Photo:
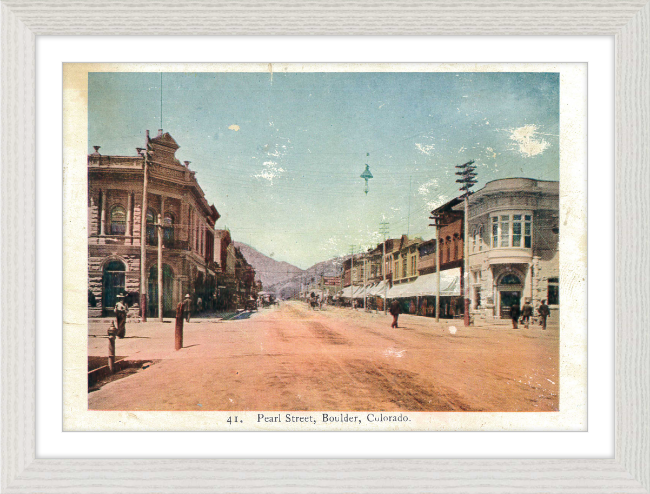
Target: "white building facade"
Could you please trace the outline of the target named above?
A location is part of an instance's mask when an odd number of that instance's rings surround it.
[[[541,302],[545,300],[551,311],[550,322],[558,322],[559,315],[559,182],[517,178],[494,180],[470,196],[468,220],[469,246],[470,311],[479,318],[509,318],[510,308],[514,304],[523,305],[525,300],[532,303],[535,315]],[[462,203],[454,209],[462,209]]]

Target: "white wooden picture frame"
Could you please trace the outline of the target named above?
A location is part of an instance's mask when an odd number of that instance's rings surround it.
[[[43,1],[1,0],[2,102],[2,354],[2,471],[0,489],[5,493],[52,492],[295,492],[608,492],[631,493],[650,492],[650,288],[650,240],[650,4],[648,0],[608,1],[604,0],[524,2],[473,0],[463,1],[356,1],[332,4],[324,0],[307,2],[277,1],[217,2],[198,0],[186,3],[168,0],[131,2],[79,0]],[[136,35],[615,35],[616,55],[616,256],[615,455],[614,459],[414,460],[256,460],[124,459],[70,460],[36,458],[35,346],[35,42],[38,35]]]

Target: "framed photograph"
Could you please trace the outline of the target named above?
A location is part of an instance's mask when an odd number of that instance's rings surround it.
[[[604,130],[587,124],[587,83],[603,68],[591,58],[556,58],[550,44],[546,62],[532,56],[517,63],[422,59],[412,40],[383,38],[383,58],[311,62],[275,61],[262,50],[259,64],[233,53],[218,63],[199,63],[195,54],[182,64],[180,53],[195,53],[189,39],[175,45],[161,37],[158,56],[147,39],[112,44],[112,59],[96,48],[97,63],[61,62],[42,44],[39,53],[61,72],[61,85],[38,86],[39,116],[54,102],[63,116],[63,131],[42,131],[46,116],[35,120],[34,36],[57,34],[133,34],[142,9],[86,3],[47,5],[3,2],[3,121],[21,124],[3,127],[3,216],[8,225],[37,225],[48,214],[34,188],[34,126],[39,136],[39,184],[50,174],[42,168],[42,149],[63,145],[63,292],[56,295],[34,272],[49,272],[53,250],[34,263],[34,229],[5,228],[3,239],[3,305],[16,308],[3,326],[3,490],[91,492],[98,481],[109,491],[192,492],[206,488],[250,492],[262,485],[271,490],[384,490],[515,490],[648,492],[648,346],[642,301],[641,280],[646,235],[620,240],[628,229],[646,231],[647,157],[647,41],[648,4],[622,4],[603,11],[597,3],[545,10],[533,5],[516,12],[483,5],[415,4],[405,11],[383,2],[330,10],[321,5],[230,8],[210,3],[157,10],[138,34],[458,34],[452,23],[498,12],[502,21],[468,34],[616,34],[616,252],[589,248],[589,257],[614,258],[617,279],[601,278],[617,291],[604,307],[587,306],[587,227],[594,229],[587,207],[587,144]],[[587,394],[587,340],[605,356],[607,344],[590,330],[616,313],[615,440],[613,457],[536,455],[538,443],[570,434],[597,434],[608,420],[607,384],[601,384],[600,403]],[[399,433],[408,431],[420,440],[437,431],[476,431],[475,447],[464,437],[462,449],[417,450]],[[36,445],[59,416],[59,443],[105,437],[108,449],[51,451]],[[186,449],[163,444],[171,431],[219,433],[220,446],[196,447],[198,436],[186,436]],[[488,434],[536,434],[526,447],[508,449],[507,440],[487,459]],[[44,414],[42,389],[58,379],[52,368],[62,368],[60,412]],[[63,332],[42,332],[43,315],[58,304],[63,306]],[[340,443],[302,460],[299,431],[316,444]],[[391,47],[418,58],[394,63],[387,55]],[[63,353],[58,365],[41,351],[59,345]],[[589,86],[589,105],[610,87]],[[392,434],[401,443],[391,450],[376,446]],[[363,28],[342,28],[350,19],[363,20]],[[604,356],[601,373],[588,376],[608,380]],[[199,13],[205,24],[199,28],[189,19]],[[563,41],[564,57],[571,57],[571,41]],[[146,432],[145,441],[131,442],[135,432]],[[136,61],[128,51],[147,54]],[[354,41],[345,46],[354,58]]]

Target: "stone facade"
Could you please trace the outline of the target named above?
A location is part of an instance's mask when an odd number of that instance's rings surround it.
[[[146,222],[146,260],[145,271],[147,282],[144,292],[148,294],[148,312],[150,316],[158,311],[157,289],[158,227],[154,223],[162,222],[163,306],[165,316],[173,313],[176,305],[188,292],[195,301],[199,296],[205,300],[213,296],[216,284],[217,264],[214,251],[214,226],[219,216],[216,208],[208,203],[187,161],[182,165],[175,157],[178,145],[170,135],[159,130],[158,136],[150,140],[148,131],[144,148],[149,150],[147,202],[148,215],[143,215],[144,156],[103,156],[98,151],[88,156],[88,179],[89,317],[112,315],[115,295],[126,292],[131,318],[140,314],[141,274],[141,235],[144,218]]]
[[[551,322],[559,319],[559,183],[520,178],[494,180],[469,197],[469,271],[471,310],[476,316],[486,318],[509,318],[509,306],[515,303],[523,304],[525,299],[532,303],[535,315],[542,300],[546,300],[551,310]],[[459,203],[454,209],[462,211],[463,204]]]

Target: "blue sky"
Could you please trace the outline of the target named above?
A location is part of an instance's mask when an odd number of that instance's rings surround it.
[[[429,211],[458,194],[454,166],[473,159],[477,162],[478,188],[493,179],[513,177],[559,180],[559,75],[555,73],[209,73],[164,73],[162,77],[162,128],[161,123],[161,74],[131,73],[89,73],[89,154],[93,145],[100,145],[102,154],[135,155],[135,148],[143,145],[146,128],[154,135],[159,127],[170,133],[180,145],[176,158],[190,161],[209,202],[214,203],[222,216],[216,226],[230,229],[233,237],[274,258],[305,268],[319,261],[350,252],[350,245],[369,247],[379,240],[379,221],[389,221],[391,237],[406,233],[430,238]],[[368,163],[374,177],[365,196],[363,179],[359,177]]]

